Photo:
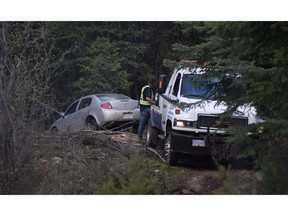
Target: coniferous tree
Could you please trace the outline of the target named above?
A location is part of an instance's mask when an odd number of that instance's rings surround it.
[[[230,141],[235,143],[244,142],[248,143],[249,149],[246,153],[257,157],[257,166],[263,174],[263,178],[259,187],[258,193],[271,194],[288,194],[288,188],[286,182],[288,170],[287,165],[288,143],[287,136],[288,117],[286,111],[288,106],[287,97],[288,75],[287,71],[288,57],[288,22],[208,22],[206,23],[185,23],[184,30],[188,27],[197,29],[203,35],[201,43],[191,46],[179,43],[174,44],[173,48],[178,54],[178,59],[198,59],[200,66],[204,62],[208,62],[207,73],[207,77],[212,76],[219,76],[221,81],[229,80],[225,86],[215,84],[215,96],[218,100],[227,104],[231,112],[235,111],[240,105],[250,104],[256,107],[259,118],[265,121],[260,125],[265,128],[257,141],[244,135],[249,130],[257,131],[257,125],[244,129],[242,134],[233,132]],[[176,61],[166,60],[166,65],[176,65]]]
[[[119,50],[115,42],[112,42],[109,38],[99,37],[87,49],[86,55],[82,59],[81,68],[81,72],[82,76],[74,85],[79,88],[78,92],[79,96],[87,94],[100,93],[127,93],[129,87],[128,76],[127,71],[124,71],[122,65],[124,64],[125,58],[121,57]]]

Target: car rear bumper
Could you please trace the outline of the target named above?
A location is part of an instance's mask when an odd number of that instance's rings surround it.
[[[140,110],[138,109],[130,111],[128,110],[121,110],[117,111],[113,110],[103,110],[102,113],[102,120],[103,121],[99,122],[100,126],[107,124],[107,123],[120,122],[138,121],[140,117]]]

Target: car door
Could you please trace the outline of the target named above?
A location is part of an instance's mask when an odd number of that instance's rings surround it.
[[[85,128],[86,120],[87,117],[89,113],[89,109],[91,105],[92,101],[92,97],[84,97],[86,98],[82,98],[80,102],[79,107],[74,117],[75,121],[75,130],[80,130]]]
[[[73,102],[68,108],[65,112],[61,122],[61,129],[65,130],[66,131],[74,131],[75,129],[75,116],[76,112],[79,102],[79,100]]]

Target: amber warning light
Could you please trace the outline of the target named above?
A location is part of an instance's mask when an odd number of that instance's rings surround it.
[[[161,80],[159,83],[159,88],[162,89],[163,83]]]

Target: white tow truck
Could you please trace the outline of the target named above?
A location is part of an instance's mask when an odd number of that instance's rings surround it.
[[[167,163],[172,166],[177,165],[179,159],[182,154],[195,155],[209,155],[214,157],[218,160],[227,160],[233,157],[238,153],[240,146],[236,147],[228,146],[225,142],[226,137],[224,129],[231,126],[240,125],[244,126],[249,124],[258,123],[254,107],[245,106],[241,107],[228,119],[224,120],[221,116],[227,108],[225,105],[217,103],[213,98],[203,101],[206,90],[205,86],[195,85],[196,76],[202,76],[206,71],[201,68],[181,68],[175,69],[167,86],[166,81],[166,75],[160,75],[159,78],[156,104],[151,106],[151,117],[147,129],[147,135],[146,146],[161,149],[164,153]]]

